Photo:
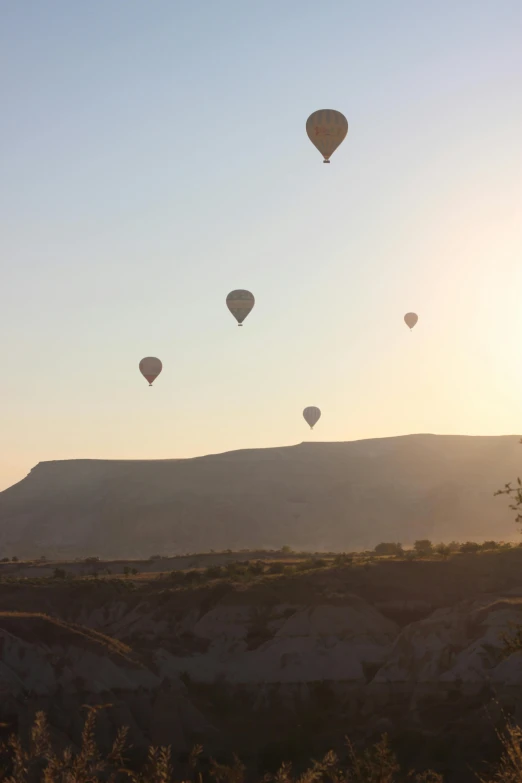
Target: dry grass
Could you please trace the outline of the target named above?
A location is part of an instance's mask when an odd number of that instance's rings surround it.
[[[492,772],[486,777],[478,776],[479,783],[522,783],[522,728],[514,723],[509,722],[505,731],[497,733],[502,747],[502,754],[496,770]]]
[[[83,730],[80,749],[76,752],[67,749],[59,753],[54,750],[45,714],[38,712],[26,747],[15,734],[0,746],[0,782],[5,783],[122,783],[172,783],[176,780],[169,747],[150,748],[147,761],[139,771],[127,768],[125,758],[127,731],[125,727],[119,730],[109,753],[102,755],[95,742],[96,711],[104,707],[89,707]],[[347,756],[343,761],[331,750],[320,761],[312,760],[305,771],[296,776],[290,763],[283,763],[275,774],[265,775],[259,783],[444,783],[443,777],[434,771],[419,772],[402,770],[385,736],[367,750],[359,751],[347,740]],[[485,777],[477,776],[479,783],[522,783],[522,729],[509,721],[505,730],[498,734],[502,748],[502,755],[496,767]],[[229,766],[212,761],[207,772],[202,772],[198,762],[202,747],[197,745],[190,755],[185,774],[176,779],[185,783],[246,783],[246,768],[236,756]]]

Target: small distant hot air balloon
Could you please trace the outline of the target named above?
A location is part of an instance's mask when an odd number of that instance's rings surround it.
[[[314,406],[308,406],[303,411],[303,416],[305,420],[310,426],[313,431],[313,426],[317,423],[321,416],[321,412],[319,408]]]
[[[410,312],[411,313],[407,313],[404,317],[404,320],[408,327],[409,327],[411,331],[416,324],[418,320],[418,316],[416,313]]]
[[[348,133],[348,124],[347,120],[343,114],[334,110],[319,110],[310,115],[306,123],[306,131],[310,140],[323,156],[325,163],[330,163],[329,159],[333,153],[342,142]]]
[[[149,383],[151,387],[153,382],[162,371],[162,363],[157,357],[147,357],[140,360],[139,367],[140,371]]]
[[[244,320],[251,311],[255,303],[255,299],[252,293],[246,290],[239,289],[229,293],[226,299],[226,303],[229,310],[239,323],[237,324],[241,327]]]

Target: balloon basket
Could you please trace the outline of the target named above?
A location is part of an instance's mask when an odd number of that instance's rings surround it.
[[[330,160],[325,160],[327,159],[323,160],[323,163],[329,164],[330,162]]]

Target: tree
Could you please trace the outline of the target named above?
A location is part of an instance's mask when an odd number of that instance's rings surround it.
[[[281,548],[281,552],[285,554],[290,554],[292,551],[291,547],[288,545],[283,545]]]
[[[433,546],[431,541],[426,539],[420,540],[415,541],[414,545],[414,549],[417,554],[421,556],[431,555],[433,551]]]
[[[399,555],[403,554],[403,548],[401,543],[385,542],[381,542],[376,546],[374,550],[376,554],[381,555]]]
[[[481,546],[477,543],[475,542],[471,542],[467,541],[469,542],[463,543],[460,547],[460,551],[464,553],[474,553],[480,550]]]
[[[501,548],[502,545],[498,542],[492,540],[492,541],[484,541],[481,547],[484,550],[493,550]]]
[[[456,552],[460,551],[460,549],[461,543],[456,541],[450,541],[448,545],[450,552]]]
[[[58,579],[65,579],[66,577],[66,573],[65,569],[57,568],[55,568],[53,572],[53,578]]]
[[[519,524],[522,523],[522,481],[519,476],[517,479],[517,484],[514,488],[511,482],[505,484],[504,489],[498,490],[494,493],[494,496],[501,495],[508,495],[513,502],[509,506],[510,509],[517,512],[515,522]],[[522,443],[522,437],[519,442]]]

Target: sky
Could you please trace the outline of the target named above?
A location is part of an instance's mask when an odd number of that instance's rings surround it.
[[[23,478],[38,461],[75,458],[170,458],[313,441],[338,441],[421,432],[494,435],[522,433],[522,5],[519,0],[420,3],[416,0],[322,0],[218,0],[4,0],[0,7],[0,328],[3,370],[0,391],[0,490]],[[304,131],[308,115],[324,107],[339,110],[347,117],[350,131],[327,167]],[[225,305],[226,294],[237,287],[253,291],[257,303],[240,330]],[[159,356],[164,370],[150,389],[137,367],[143,356]],[[312,432],[303,421],[302,409],[319,405],[323,417]],[[417,311],[420,320],[411,333],[402,319],[407,311]]]

